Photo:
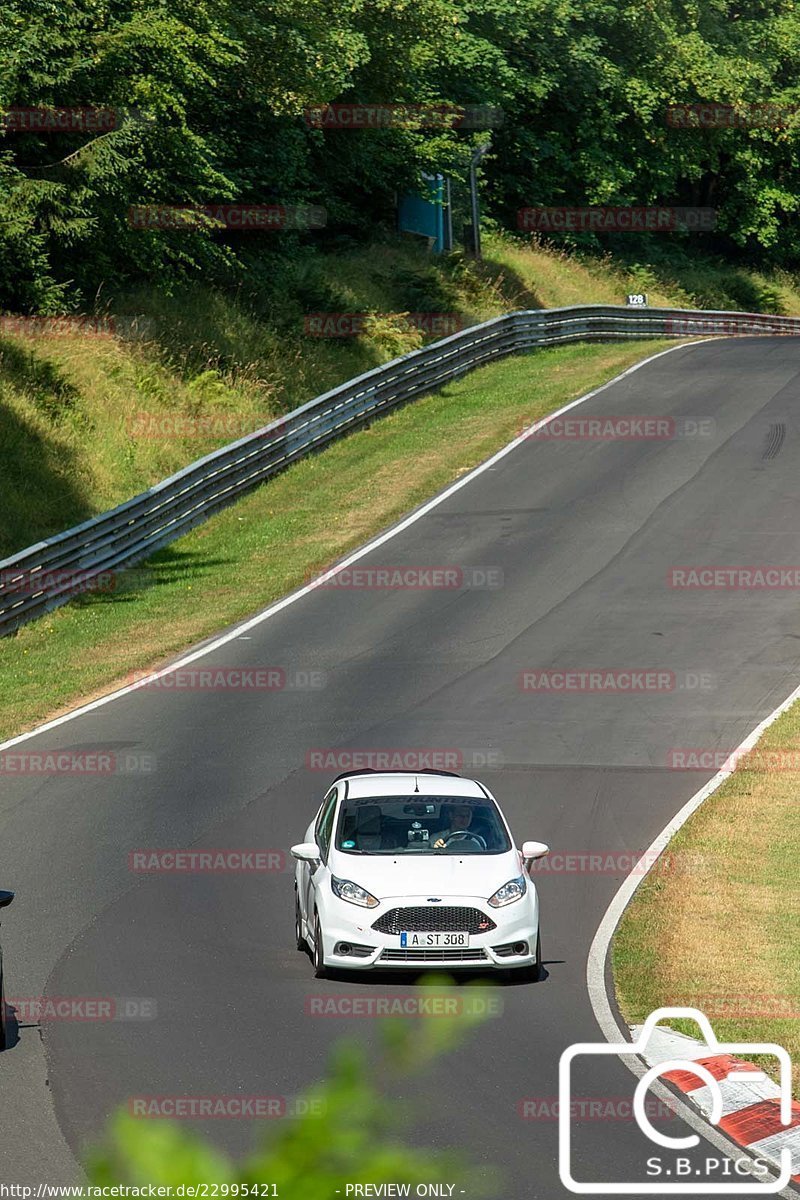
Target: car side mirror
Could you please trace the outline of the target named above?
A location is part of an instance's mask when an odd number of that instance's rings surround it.
[[[311,842],[307,843],[301,843],[291,847],[290,853],[295,859],[309,863],[313,871],[317,869],[321,863],[321,857],[320,850],[316,843]]]
[[[549,846],[544,843],[536,841],[525,841],[522,847],[522,855],[526,865],[531,861],[543,857],[549,853]]]
[[[11,904],[15,897],[15,893],[10,891],[0,891],[0,909]]]

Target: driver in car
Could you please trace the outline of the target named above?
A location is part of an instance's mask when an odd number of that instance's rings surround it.
[[[472,807],[467,805],[449,808],[449,828],[440,831],[438,838],[432,843],[435,849],[445,848],[448,839],[455,833],[465,832],[469,830],[472,823],[473,813]]]

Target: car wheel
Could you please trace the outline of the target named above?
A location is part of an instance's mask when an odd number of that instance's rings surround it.
[[[295,931],[296,947],[298,951],[303,951],[306,947],[306,941],[302,929],[302,922],[299,903],[299,896],[296,888],[295,890]]]
[[[541,934],[540,929],[537,933],[536,954],[535,962],[525,969],[524,974],[526,980],[530,982],[537,982],[541,980],[542,976],[542,963]]]
[[[510,982],[524,983],[533,982],[539,982],[542,977],[542,965],[541,936],[540,931],[537,933],[536,954],[536,958],[534,963],[528,966],[520,968],[511,968],[504,972],[505,978]]]
[[[3,977],[0,971],[0,1051],[6,1050],[8,1043],[8,1028],[6,1002],[5,998]]]
[[[316,978],[324,978],[327,973],[323,957],[323,949],[321,928],[318,914],[315,912],[314,927],[314,946],[313,955],[314,973]]]

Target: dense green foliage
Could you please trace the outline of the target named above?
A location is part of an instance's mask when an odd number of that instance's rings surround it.
[[[374,236],[377,225],[393,222],[394,194],[433,167],[463,177],[470,150],[486,134],[464,129],[323,130],[309,127],[303,114],[308,105],[344,101],[499,105],[505,115],[484,168],[490,210],[500,223],[513,229],[516,209],[524,204],[661,203],[713,205],[720,213],[717,235],[695,235],[704,250],[756,252],[786,266],[797,259],[798,136],[792,120],[785,128],[672,129],[665,119],[667,105],[695,101],[792,103],[799,97],[800,13],[790,0],[318,0],[6,0],[0,10],[0,110],[44,106],[93,106],[127,111],[129,117],[109,132],[0,132],[0,309],[47,312],[102,303],[110,288],[141,280],[165,287],[185,275],[236,283],[254,250],[260,259],[346,238]],[[329,214],[325,231],[275,234],[131,229],[126,215],[131,204],[225,203],[321,203]]]

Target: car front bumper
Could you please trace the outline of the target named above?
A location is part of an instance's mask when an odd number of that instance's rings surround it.
[[[376,921],[395,908],[426,907],[426,897],[397,897],[383,900],[378,908],[366,910],[334,898],[322,916],[322,937],[325,966],[342,970],[399,969],[418,969],[459,970],[523,968],[535,964],[539,921],[538,904],[535,892],[531,890],[519,901],[500,909],[492,909],[483,897],[446,897],[445,907],[475,908],[495,923],[496,928],[484,933],[470,933],[468,948],[445,947],[402,949],[400,933],[383,933],[373,928]]]

